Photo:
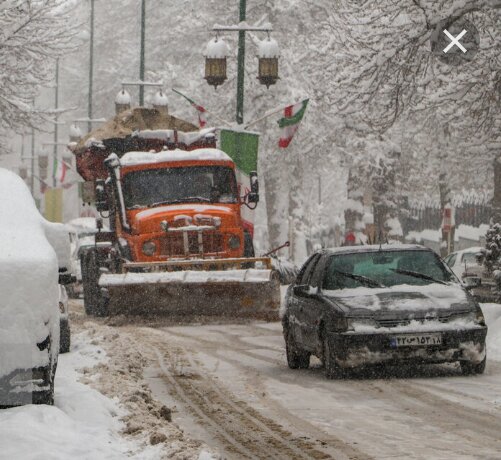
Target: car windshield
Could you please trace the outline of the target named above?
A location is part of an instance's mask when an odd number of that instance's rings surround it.
[[[401,251],[360,252],[348,254],[333,255],[328,262],[323,283],[323,290],[337,290],[347,288],[393,286],[404,284],[413,285],[422,285],[434,283],[445,283],[453,280],[452,276],[436,255],[428,251],[401,250]]]
[[[478,264],[480,259],[482,258],[482,254],[478,252],[474,252],[476,253],[464,253],[463,255],[462,262],[463,264],[474,265]]]
[[[214,166],[196,166],[194,167],[181,167],[143,170],[127,173],[123,179],[123,191],[126,209],[150,207],[162,204],[190,202],[237,203],[237,189],[234,171],[230,167]]]

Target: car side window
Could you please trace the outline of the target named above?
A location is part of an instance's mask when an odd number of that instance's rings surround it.
[[[304,272],[302,269],[302,273],[299,274],[297,284],[302,285],[308,285],[310,281],[311,276],[316,265],[320,257],[320,254],[316,254],[305,264],[304,268]]]
[[[315,287],[321,287],[322,281],[324,276],[326,260],[329,259],[325,256],[324,256],[320,258],[315,265],[310,282],[310,286]]]
[[[450,267],[454,266],[457,256],[457,254],[452,254],[454,255],[450,255],[446,260],[447,265]]]

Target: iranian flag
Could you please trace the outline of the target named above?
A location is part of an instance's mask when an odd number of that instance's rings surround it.
[[[53,176],[58,182],[62,184],[65,180],[67,171],[67,167],[66,163],[62,160],[55,159],[54,161],[54,165]]]
[[[285,107],[284,112],[284,117],[278,120],[279,127],[282,128],[282,134],[279,141],[279,148],[287,148],[292,140],[293,137],[296,132],[303,117],[308,103],[309,99],[306,99],[301,102],[296,104]]]
[[[185,95],[173,88],[172,89],[173,91],[187,100],[192,106],[194,108],[197,110],[198,116],[199,128],[201,129],[205,127],[207,123],[206,115],[207,111],[206,110],[203,106],[199,105],[194,101]]]

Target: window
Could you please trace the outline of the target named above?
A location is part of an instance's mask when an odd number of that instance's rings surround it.
[[[452,276],[435,254],[428,251],[414,251],[404,250],[400,251],[364,252],[335,255],[330,258],[326,269],[323,284],[323,289],[332,290],[361,287],[395,286],[403,284],[414,285],[423,285],[435,282],[448,282],[452,280]]]
[[[314,268],[320,257],[320,254],[314,254],[306,263],[299,275],[298,278],[298,283],[296,284],[303,285],[308,285],[310,280],[310,278]]]
[[[190,202],[238,203],[235,174],[231,168],[219,166],[194,166],[192,167],[181,167],[157,169],[150,169],[131,172],[125,175],[123,179],[123,189],[126,209],[141,208],[162,204]]]

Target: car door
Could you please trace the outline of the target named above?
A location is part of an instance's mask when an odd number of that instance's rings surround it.
[[[302,308],[300,312],[301,321],[303,325],[302,332],[302,341],[304,347],[310,350],[314,351],[318,349],[319,331],[319,326],[324,313],[325,305],[317,294],[322,282],[327,257],[323,254],[316,262],[312,270],[308,281],[309,289],[308,295],[302,299]]]
[[[314,298],[311,293],[312,289],[311,284],[311,280],[317,264],[321,257],[321,254],[316,254],[309,262],[303,273],[298,278],[297,289],[295,289],[293,293],[294,303],[293,307],[294,325],[294,335],[297,342],[301,344],[305,348],[311,350],[311,331],[313,326],[308,323],[309,319],[308,309],[310,308]]]

